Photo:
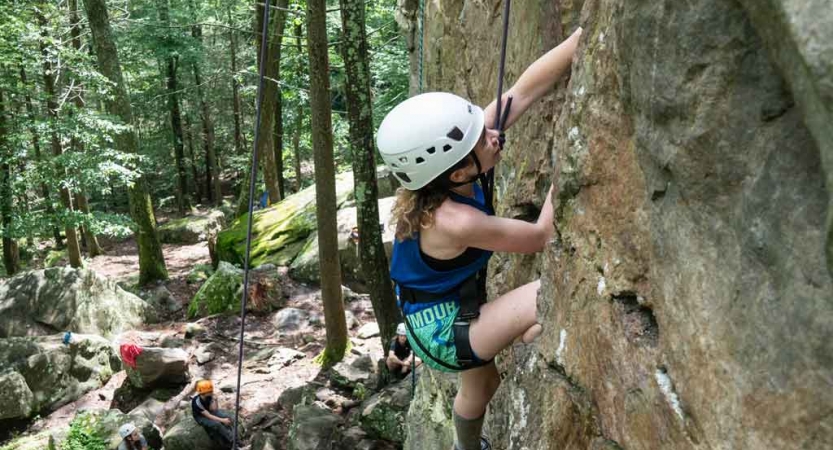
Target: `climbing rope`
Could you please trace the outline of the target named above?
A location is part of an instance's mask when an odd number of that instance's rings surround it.
[[[508,36],[509,17],[511,5],[511,0],[505,0],[504,7],[502,37],[497,89],[495,122],[493,128],[499,131],[499,146],[502,151],[505,141],[504,128],[509,115],[512,101],[512,96],[507,98],[505,110],[502,111],[502,98],[506,51]],[[490,209],[494,210],[493,200],[494,198],[494,166],[481,179],[486,204]],[[485,282],[485,275],[482,280]]]
[[[232,450],[237,449],[242,370],[243,362],[245,324],[248,295],[249,268],[252,233],[254,201],[257,173],[257,151],[259,140],[259,132],[261,124],[261,118],[266,60],[270,10],[269,2],[264,2],[263,11],[263,21],[261,37],[261,47],[255,126],[253,148],[251,162],[248,207],[248,213],[244,264],[243,287],[241,306],[241,320],[240,324],[238,358],[236,387],[235,410],[233,425],[233,433]]]

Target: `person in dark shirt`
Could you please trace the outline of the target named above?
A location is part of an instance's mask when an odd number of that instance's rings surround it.
[[[226,448],[230,447],[233,439],[232,418],[227,412],[219,409],[216,400],[213,395],[213,383],[209,380],[199,380],[196,385],[197,395],[193,397],[191,402],[192,412],[195,421],[203,427],[211,438],[216,442]]]
[[[407,331],[404,323],[400,323],[397,328],[397,336],[392,340],[386,362],[388,369],[394,374],[407,375],[411,369],[417,367],[421,364],[421,360],[414,355],[407,338]]]

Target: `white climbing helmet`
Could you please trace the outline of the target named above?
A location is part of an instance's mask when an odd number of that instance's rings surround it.
[[[131,423],[127,423],[122,425],[119,429],[119,434],[122,439],[125,439],[126,437],[131,435],[136,429],[135,425]]]
[[[398,335],[406,335],[406,327],[404,323],[399,323],[397,327],[396,331]]]
[[[481,108],[460,97],[450,93],[432,92],[411,97],[398,105],[388,113],[380,125],[377,135],[377,143],[381,156],[396,177],[407,190],[418,190],[463,159],[474,147],[481,136],[484,125],[484,113]]]

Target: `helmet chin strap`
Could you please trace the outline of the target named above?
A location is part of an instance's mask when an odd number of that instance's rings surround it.
[[[477,168],[477,174],[466,181],[462,182],[454,182],[449,179],[448,182],[450,188],[459,187],[467,185],[473,183],[479,179],[482,181],[486,178],[486,174],[482,173],[482,167],[478,157],[473,150],[470,154],[472,157]]]

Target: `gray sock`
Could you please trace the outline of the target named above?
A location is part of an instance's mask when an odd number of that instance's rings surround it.
[[[460,416],[453,410],[453,418],[457,437],[455,445],[456,450],[481,450],[481,433],[485,415],[474,419],[467,419]]]

